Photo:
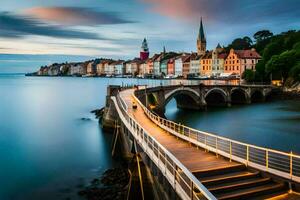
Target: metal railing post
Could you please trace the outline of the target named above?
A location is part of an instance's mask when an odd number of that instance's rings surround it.
[[[293,154],[291,150],[290,157],[290,177],[292,181],[293,173]]]
[[[216,145],[215,143],[216,147],[216,157],[218,157],[218,137],[216,137]]]
[[[266,150],[266,170],[268,171],[269,164],[268,157],[268,150]]]
[[[230,140],[230,163],[232,160],[232,142]]]
[[[205,134],[205,142],[204,140],[205,144],[205,151],[207,151],[207,136]]]
[[[246,166],[248,166],[249,160],[249,146],[247,144],[247,154],[246,161],[247,159],[246,163]]]

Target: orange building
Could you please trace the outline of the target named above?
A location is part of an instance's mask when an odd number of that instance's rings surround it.
[[[211,76],[212,72],[212,51],[208,51],[210,52],[206,52],[201,58],[200,73],[201,76]]]
[[[170,75],[174,75],[175,73],[175,60],[176,59],[172,58],[170,59],[169,60],[167,66],[167,74]]]
[[[261,56],[257,53],[255,49],[254,48],[250,50],[237,50],[231,49],[226,59],[225,58],[224,71],[225,73],[232,74],[242,75],[245,70],[248,69],[255,70],[255,67],[258,62],[261,58]]]

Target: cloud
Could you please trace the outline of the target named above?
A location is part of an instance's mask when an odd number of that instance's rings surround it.
[[[198,21],[201,15],[203,16],[206,22],[214,22],[236,24],[259,23],[274,21],[278,19],[287,20],[297,20],[300,14],[300,5],[298,0],[287,0],[283,1],[279,0],[262,0],[258,1],[248,0],[226,0],[228,1],[220,0],[150,0],[138,0],[150,5],[150,10],[159,14],[176,19],[180,19]]]
[[[74,26],[78,25],[83,26],[101,25],[108,24],[116,24],[133,23],[133,21],[126,20],[121,18],[117,13],[111,12],[106,12],[93,10],[88,8],[76,7],[37,7],[26,10],[25,13],[38,19],[45,20],[53,22],[60,24]]]
[[[101,37],[97,34],[84,32],[83,31],[73,30],[66,29],[59,26],[50,25],[33,19],[28,17],[22,16],[13,15],[7,12],[0,12],[0,37],[11,38],[16,38],[31,35],[47,36],[52,37],[62,38],[85,39],[106,39]]]

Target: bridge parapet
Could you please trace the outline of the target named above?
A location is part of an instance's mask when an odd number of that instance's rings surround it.
[[[232,104],[249,104],[252,102],[260,101],[264,101],[266,98],[272,91],[275,87],[268,85],[227,85],[221,84],[215,85],[206,85],[202,84],[194,85],[187,85],[182,84],[178,85],[158,86],[157,87],[147,88],[142,89],[136,92],[136,95],[146,107],[152,106],[155,112],[162,115],[165,111],[165,107],[172,98],[175,98],[178,107],[181,108],[195,109],[197,110],[202,109],[206,109],[207,105],[219,106],[222,105],[229,106]],[[152,102],[150,101],[152,98]]]

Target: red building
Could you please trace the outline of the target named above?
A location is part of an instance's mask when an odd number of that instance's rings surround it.
[[[140,55],[140,59],[143,61],[147,60],[149,57],[149,50],[148,45],[146,39],[147,38],[144,38],[141,49]]]

